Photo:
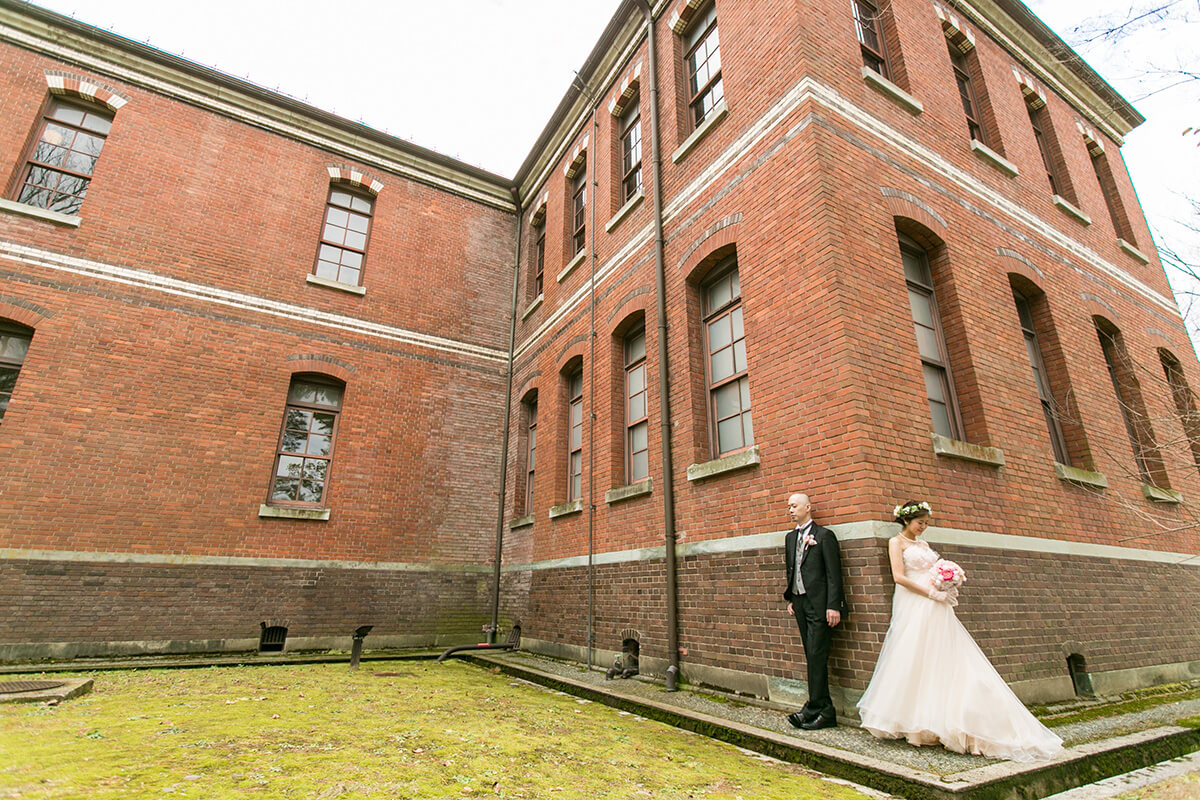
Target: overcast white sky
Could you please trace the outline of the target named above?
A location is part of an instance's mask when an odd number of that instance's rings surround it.
[[[618,5],[617,0],[462,0],[452,3],[382,0],[208,0],[188,3],[159,0],[36,0],[37,4],[253,82],[505,176],[513,176]],[[1154,90],[1178,78],[1145,76],[1146,67],[1200,69],[1200,0],[1179,0],[1174,11],[1190,14],[1191,24],[1148,25],[1117,47],[1105,42],[1078,46],[1079,53],[1148,119],[1129,136],[1123,152],[1152,228],[1200,259],[1200,238],[1181,233],[1172,220],[1186,218],[1189,209],[1178,193],[1186,189],[1200,197],[1200,137],[1181,135],[1188,125],[1200,127],[1200,80],[1154,94]],[[1074,28],[1085,19],[1108,14],[1127,16],[1130,8],[1152,5],[1142,0],[1029,0],[1028,5],[1069,44],[1081,41]]]

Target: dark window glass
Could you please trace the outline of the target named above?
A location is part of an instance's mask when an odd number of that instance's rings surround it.
[[[952,439],[963,440],[950,374],[948,357],[937,307],[931,270],[924,250],[906,237],[901,240],[901,252],[906,278],[908,295],[934,432]]]
[[[1136,240],[1127,214],[1106,155],[1103,151],[1092,155],[1091,161],[1117,236],[1132,245],[1136,245]]]
[[[646,352],[645,330],[642,328],[628,335],[624,342],[625,397],[627,483],[631,484],[648,478],[648,426]]]
[[[354,286],[359,286],[370,232],[373,207],[373,199],[333,186],[329,194],[314,274],[319,277]]]
[[[1061,187],[1061,182],[1058,178],[1043,121],[1046,113],[1046,106],[1036,109],[1027,106],[1029,118],[1045,171],[1052,193],[1056,195],[1064,196]]]
[[[324,501],[334,449],[337,421],[342,406],[343,386],[320,376],[296,376],[291,382],[275,464],[270,495],[271,504],[321,507]]]
[[[852,5],[856,32],[862,54],[864,65],[886,78],[890,78],[887,61],[886,46],[883,34],[879,10],[874,4],[865,0],[852,0]]]
[[[642,186],[642,150],[639,103],[636,97],[622,118],[621,148],[622,152],[622,203],[635,196]]]
[[[543,224],[537,228],[534,250],[534,272],[532,292],[534,298],[543,294],[544,288],[545,237],[545,225]]]
[[[976,91],[971,75],[967,57],[952,44],[949,44],[949,51],[955,77],[968,128],[970,139],[986,144]]]
[[[685,61],[688,77],[689,103],[693,128],[698,127],[723,98],[718,28],[714,3],[709,3],[695,18],[685,38],[686,52]]]
[[[17,202],[65,214],[78,214],[112,122],[112,114],[91,107],[53,99],[42,120],[37,140],[32,149],[17,192]]]
[[[1020,293],[1014,290],[1013,294],[1035,383],[1054,454],[1055,460],[1070,467],[1071,463],[1056,407],[1050,387],[1049,381],[1033,321],[1033,316],[1028,299]]]
[[[568,494],[567,500],[581,499],[582,494],[582,439],[583,417],[583,376],[582,367],[578,367],[568,375]]]
[[[0,321],[0,421],[3,418],[14,390],[21,367],[26,357],[33,333],[32,329],[17,325]]]
[[[1153,432],[1140,391],[1133,367],[1120,334],[1116,329],[1098,324],[1097,331],[1111,381],[1130,440],[1139,474],[1144,482],[1162,488],[1170,488],[1155,444]]]
[[[537,426],[538,408],[536,398],[527,404],[527,441],[526,462],[525,513],[532,513],[533,509],[537,440]]]
[[[719,267],[717,276],[703,286],[704,325],[709,393],[709,403],[715,455],[718,456],[753,445],[754,441],[740,284],[736,263],[731,259],[728,266]]]
[[[1194,394],[1190,388],[1180,362],[1168,351],[1160,348],[1159,355],[1179,418],[1196,466],[1200,469],[1200,412],[1198,412]]]
[[[576,255],[584,249],[586,238],[586,204],[587,200],[586,183],[586,163],[579,167],[578,172],[572,182],[572,255]]]

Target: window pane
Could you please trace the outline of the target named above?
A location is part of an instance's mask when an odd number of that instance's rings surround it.
[[[359,285],[360,270],[342,268],[337,279],[341,283],[354,286]]]
[[[327,456],[330,451],[331,438],[328,436],[313,434],[308,436],[307,449],[307,454],[314,455]]]
[[[741,448],[743,444],[743,432],[740,415],[718,422],[718,446],[721,453]]]
[[[740,297],[740,282],[739,273],[735,270],[730,273],[730,289],[732,297],[735,299]]]
[[[571,481],[571,499],[579,499],[581,495],[581,475],[575,474]]]
[[[629,483],[635,483],[644,480],[648,477],[648,451],[634,452],[631,457]]]
[[[631,396],[642,392],[645,388],[645,365],[643,364],[628,371],[628,394]]]
[[[14,334],[0,334],[0,358],[11,362],[22,363],[26,357],[31,338]]]
[[[946,405],[935,401],[931,399],[929,403],[934,432],[939,434],[948,438],[955,438]]]
[[[745,344],[744,340],[739,340],[733,344],[734,368],[735,372],[742,372],[747,369],[746,358]]]
[[[630,429],[630,451],[635,453],[639,451],[646,450],[648,446],[648,422],[642,422]]]
[[[315,272],[318,277],[324,278],[337,281],[339,269],[339,265],[321,259],[317,264]]]
[[[42,140],[36,147],[32,156],[32,160],[37,162],[54,166],[60,166],[68,152],[67,148],[59,145],[60,138],[56,138],[48,140],[45,134]]]
[[[31,167],[28,177],[26,179],[26,184],[30,186],[47,187],[51,187],[56,186],[60,173],[40,167]]]
[[[323,488],[323,483],[310,481],[301,481],[300,495],[299,497],[300,501],[314,503],[320,502]]]
[[[72,151],[68,155],[64,162],[63,166],[65,169],[90,175],[94,168],[97,158],[92,155],[84,154]]]
[[[88,112],[84,117],[81,127],[91,130],[103,135],[108,134],[111,128],[112,120],[102,115],[92,112]]]
[[[644,332],[630,338],[627,342],[627,354],[626,359],[627,363],[632,363],[645,358],[645,337]]]
[[[363,260],[362,254],[347,250],[341,252],[341,264],[345,267],[353,269],[361,269],[362,260]]]
[[[307,432],[309,428],[312,413],[301,409],[287,408],[285,427],[290,430],[297,430],[303,433]]]
[[[43,208],[48,207],[51,194],[48,190],[29,186],[24,186],[18,198],[18,202],[37,207]]]
[[[742,414],[744,444],[747,446],[754,444],[752,418],[751,412],[747,411]]]
[[[711,378],[714,383],[726,379],[734,374],[733,363],[733,352],[732,348],[727,348],[712,355],[710,360],[711,370]]]
[[[315,404],[333,407],[340,407],[342,399],[342,388],[337,386],[327,385],[315,385],[313,395]]]
[[[292,477],[299,478],[301,474],[304,459],[295,456],[281,455],[279,458],[276,473],[278,477]]]
[[[724,385],[713,391],[716,417],[720,420],[739,413],[742,409],[740,401],[740,381],[736,381]]]
[[[328,207],[327,212],[326,221],[327,225],[331,225],[343,228],[347,227],[349,215],[347,211],[334,207]]]
[[[345,229],[332,224],[327,223],[324,227],[322,234],[322,238],[324,241],[339,245],[344,243],[346,233]],[[322,251],[326,249],[326,245],[322,245]]]
[[[934,327],[931,298],[923,292],[919,292],[909,289],[908,294],[912,316],[915,322],[930,328]]]
[[[76,215],[81,207],[82,194],[77,196],[54,194],[46,207],[50,210],[65,214]]]
[[[303,473],[303,478],[307,480],[323,482],[326,477],[328,465],[327,461],[315,459],[306,459],[304,464]]]
[[[940,369],[934,366],[928,365],[924,365],[924,377],[927,390],[927,396],[932,400],[944,403],[947,399],[944,392],[944,372]]]
[[[707,303],[706,311],[710,313],[723,306],[729,302],[733,296],[731,292],[730,279],[726,276],[709,287],[706,293]]]
[[[49,117],[71,124],[80,125],[83,121],[85,114],[83,110],[70,106],[54,103]]]
[[[296,499],[299,481],[294,479],[276,478],[272,495],[272,500],[277,500],[288,501]]]
[[[931,286],[933,282],[926,258],[921,254],[915,253],[906,249],[902,249],[902,257],[906,278],[911,281],[926,286]]]
[[[348,221],[348,228],[353,231],[365,233],[368,229],[369,222],[369,218],[360,214],[350,213]]]
[[[632,420],[640,419],[646,416],[646,397],[645,393],[639,393],[629,398],[627,419]]]
[[[316,394],[316,385],[307,382],[296,380],[290,386],[288,398],[289,402],[295,402],[312,403]],[[303,412],[307,422],[309,412]]]
[[[352,196],[345,192],[335,190],[331,192],[329,203],[333,205],[350,208]]]
[[[307,434],[302,431],[286,430],[283,435],[280,449],[285,452],[299,453],[303,453],[307,442]]]
[[[929,328],[918,325],[914,325],[915,330],[918,343],[919,352],[922,358],[935,361],[942,361],[940,350],[938,343],[936,332]]]
[[[366,238],[365,234],[352,231],[346,231],[344,244],[348,247],[360,250],[365,249],[366,243]]]
[[[9,394],[13,392],[18,374],[18,369],[11,367],[0,367],[0,393]]]
[[[732,340],[732,334],[729,315],[725,315],[709,323],[708,327],[709,341],[709,349],[710,353],[721,349],[729,345]]]
[[[751,408],[750,398],[748,377],[742,377],[737,382],[740,390],[741,404],[741,409],[746,410]]]
[[[319,253],[319,259],[330,262],[335,264],[340,262],[342,252],[341,248],[323,244],[320,248]]]
[[[357,196],[352,196],[350,206],[354,211],[362,212],[369,215],[371,212],[372,202],[364,198]]]

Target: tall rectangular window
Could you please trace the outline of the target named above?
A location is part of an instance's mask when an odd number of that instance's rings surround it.
[[[291,381],[275,463],[270,496],[272,504],[312,507],[321,507],[324,502],[331,471],[338,417],[341,411],[344,387],[341,383],[319,375],[298,375]]]
[[[1133,230],[1120,195],[1111,167],[1108,161],[1106,152],[1092,153],[1091,161],[1117,236],[1131,245],[1136,245]]]
[[[334,185],[329,194],[314,274],[318,277],[353,286],[359,286],[370,232],[373,202],[369,197],[350,192]]]
[[[636,195],[642,188],[642,144],[640,120],[640,105],[639,98],[635,98],[621,118],[621,153],[622,187],[622,203],[626,202]]]
[[[726,264],[717,268],[715,277],[708,280],[702,288],[708,388],[714,455],[719,456],[754,444],[743,316],[739,277],[735,260],[731,259]]]
[[[963,440],[964,436],[955,398],[944,334],[938,313],[932,273],[926,253],[914,240],[901,236],[901,253],[906,279],[908,294],[934,432],[952,439]]]
[[[970,138],[983,144],[987,144],[986,137],[981,114],[977,88],[971,74],[970,65],[967,56],[951,43],[948,42],[948,50],[966,121]]]
[[[14,391],[18,375],[26,357],[33,333],[29,328],[0,320],[0,420],[2,420]]]
[[[1047,115],[1047,110],[1044,105],[1037,109],[1027,105],[1028,115],[1049,185],[1053,194],[1066,197],[1066,191],[1058,174],[1047,133],[1044,120]]]
[[[72,216],[78,214],[87,191],[97,162],[112,124],[112,114],[88,105],[69,102],[55,98],[50,101],[40,123],[40,128],[17,187],[16,202]]]
[[[693,129],[699,126],[709,115],[715,106],[723,100],[723,88],[721,74],[721,62],[715,3],[709,2],[701,12],[697,13],[684,37],[686,52],[685,59],[689,96],[688,103],[691,114],[691,124]]]
[[[573,501],[582,498],[582,442],[583,420],[583,374],[582,365],[570,372],[567,378],[568,400],[567,426],[568,430],[568,500]]]
[[[851,0],[856,33],[860,46],[864,65],[885,78],[891,79],[888,63],[886,44],[880,12],[877,6],[869,0]]]
[[[648,479],[648,415],[645,328],[630,333],[624,340],[626,455],[627,485]]]
[[[1198,412],[1194,394],[1190,388],[1180,362],[1169,351],[1159,348],[1160,359],[1185,436],[1196,466],[1200,469],[1200,412]]]
[[[535,298],[542,295],[544,291],[545,242],[546,236],[545,223],[536,228],[534,249],[532,289],[532,297]]]
[[[538,407],[536,398],[527,403],[527,437],[524,509],[526,513],[532,513],[533,507],[536,459]]]
[[[1071,466],[1068,450],[1051,390],[1048,377],[1034,325],[1033,316],[1028,299],[1015,289],[1013,294],[1028,355],[1033,372],[1034,381],[1038,394],[1054,455],[1056,461],[1067,466]]]
[[[583,251],[586,241],[586,215],[587,193],[586,189],[587,167],[586,163],[579,167],[578,172],[572,180],[571,189],[571,205],[572,257]]]
[[[1143,482],[1161,488],[1170,488],[1154,437],[1151,425],[1134,371],[1119,330],[1106,321],[1101,321],[1097,317],[1097,331],[1108,371],[1132,447],[1137,468]]]

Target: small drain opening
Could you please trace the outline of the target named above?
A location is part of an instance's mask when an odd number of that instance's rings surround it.
[[[261,623],[262,630],[260,638],[259,652],[282,652],[283,650],[287,635],[287,628],[283,626],[267,626],[266,623]]]
[[[1068,669],[1076,696],[1083,697],[1094,697],[1095,693],[1090,674],[1088,673],[1084,656],[1077,653],[1071,653],[1067,658]]]

